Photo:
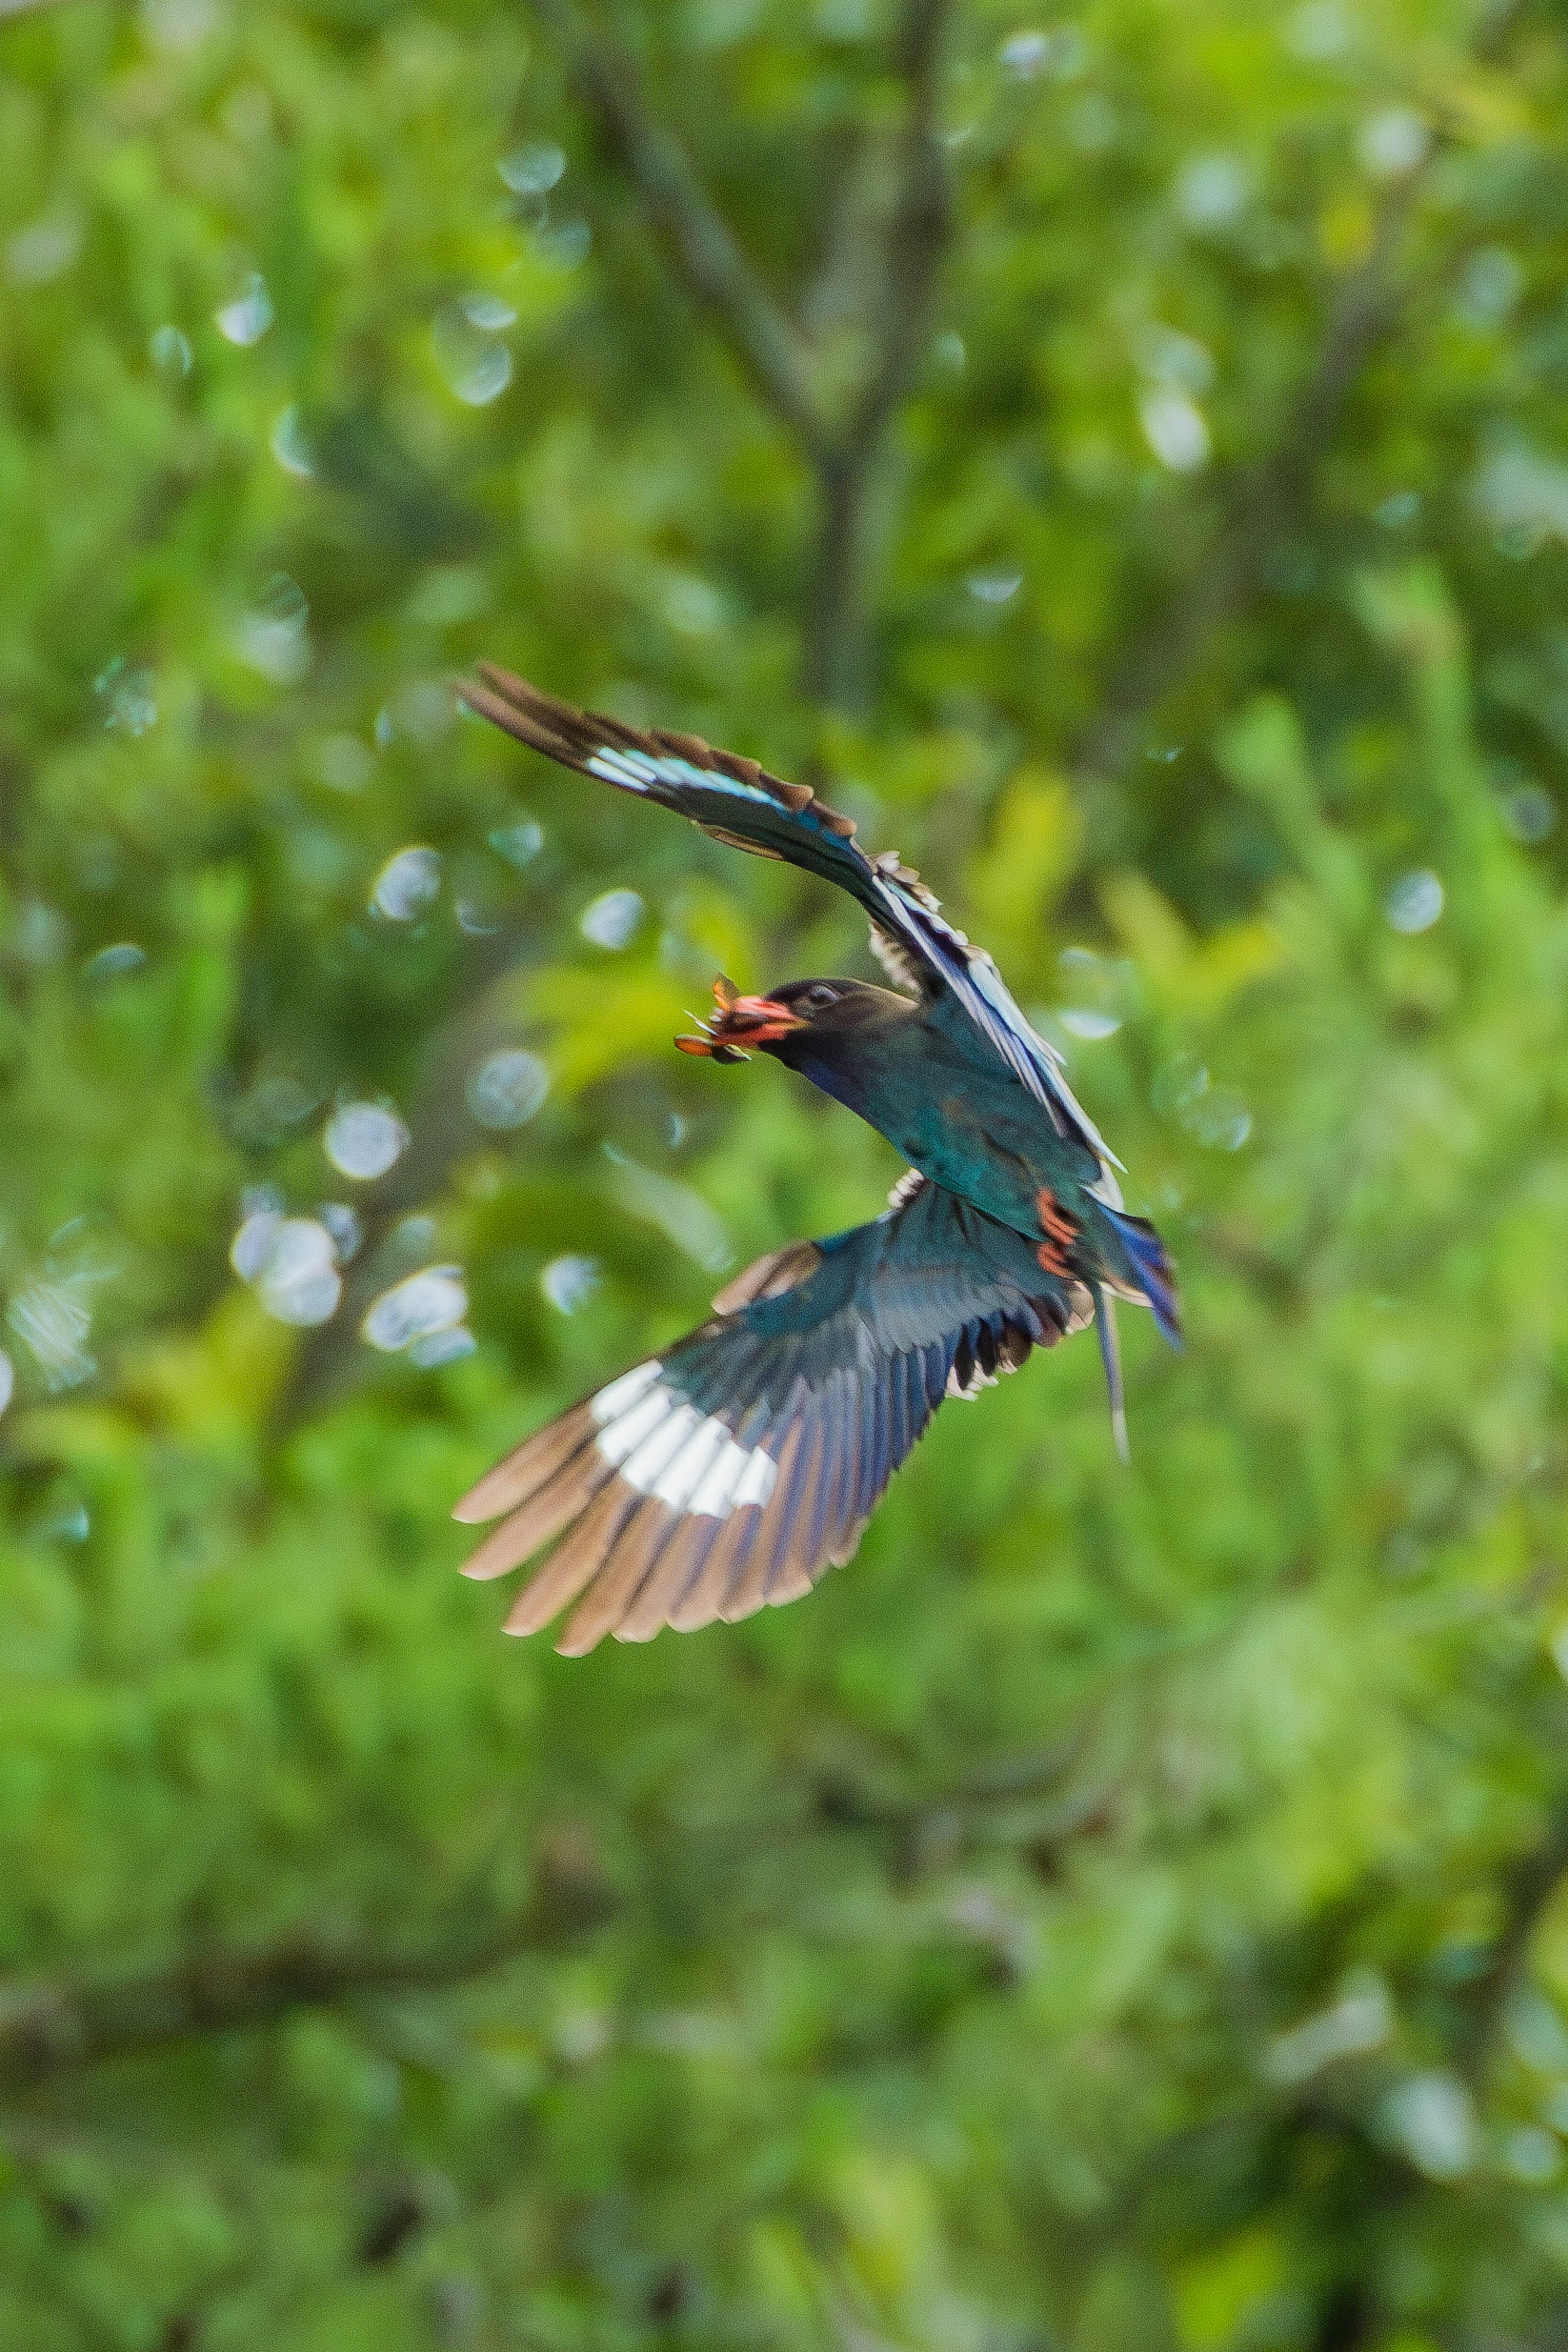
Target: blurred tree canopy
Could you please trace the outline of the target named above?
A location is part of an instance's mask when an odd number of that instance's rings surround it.
[[[1521,2352],[1568,2343],[1568,29],[1558,0],[1067,0],[1035,16],[1024,0],[0,0],[0,1296],[13,1393],[0,1428],[0,2343],[36,2352],[629,2352],[654,2345],[817,2352]],[[852,910],[459,721],[445,680],[480,652],[630,719],[685,727],[831,786],[872,843],[912,856],[1049,1027],[1179,1257],[1192,1339],[1177,1359],[1131,1318],[1132,1470],[1112,1457],[1093,1345],[1069,1347],[932,1432],[847,1570],[777,1616],[570,1663],[495,1633],[505,1596],[461,1583],[449,1501],[528,1425],[700,1318],[722,1267],[873,1213],[895,1168],[879,1141],[773,1068],[694,1068],[668,1042],[721,965],[747,984],[866,964]]]

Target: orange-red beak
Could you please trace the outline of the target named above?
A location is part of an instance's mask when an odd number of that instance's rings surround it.
[[[731,982],[721,974],[713,983],[715,1014],[702,1024],[701,1035],[679,1035],[675,1041],[679,1050],[729,1063],[747,1058],[744,1047],[768,1044],[808,1024],[786,1006],[767,997],[741,995]]]
[[[807,1024],[803,1018],[777,1001],[759,996],[739,996],[728,1006],[721,1027],[723,1033],[757,1044],[772,1042]]]

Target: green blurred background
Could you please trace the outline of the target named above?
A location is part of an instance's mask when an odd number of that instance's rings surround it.
[[[7,2352],[1547,2352],[1568,2342],[1568,23],[1559,0],[0,0],[0,1309],[15,1387],[0,1427],[0,2345]],[[876,1212],[897,1165],[880,1142],[778,1070],[683,1063],[668,1042],[721,966],[744,985],[870,965],[844,901],[539,761],[453,711],[447,678],[480,653],[632,719],[689,728],[815,782],[919,865],[1057,1039],[1180,1263],[1191,1342],[1179,1358],[1129,1316],[1133,1468],[1115,1463],[1090,1340],[939,1421],[847,1569],[788,1612],[572,1663],[497,1634],[508,1594],[462,1582],[449,1503],[518,1434],[700,1317],[725,1268]]]

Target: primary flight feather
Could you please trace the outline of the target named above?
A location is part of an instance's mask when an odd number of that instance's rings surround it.
[[[1123,1208],[1112,1155],[1067,1087],[1058,1055],[1025,1019],[990,959],[944,920],[935,898],[895,855],[867,856],[845,819],[808,791],[688,734],[640,730],[562,702],[489,664],[458,690],[469,708],[545,756],[675,811],[736,847],[784,859],[845,888],[867,909],[878,959],[907,994],[842,978],[795,982],[756,997],[716,981],[714,1015],[682,1048],[725,1062],[761,1049],[798,1072],[877,1128],[911,1163],[880,1217],[850,1232],[771,1253],[719,1293],[711,1318],[658,1359],[639,1364],[521,1445],[457,1506],[461,1521],[500,1520],[464,1569],[479,1579],[505,1573],[556,1541],[507,1620],[507,1631],[531,1633],[571,1607],[560,1650],[580,1655],[608,1633],[625,1641],[740,1617],[808,1591],[827,1565],[847,1560],[877,1501],[945,1395],[967,1396],[1092,1319],[1100,1333],[1119,1451],[1127,1446],[1112,1297],[1149,1305],[1169,1339],[1180,1339],[1174,1278],[1156,1232]]]

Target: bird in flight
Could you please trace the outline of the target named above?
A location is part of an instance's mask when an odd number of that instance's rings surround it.
[[[490,664],[457,688],[467,707],[550,759],[677,812],[731,845],[787,861],[850,892],[870,917],[872,948],[895,987],[841,978],[795,981],[757,996],[716,981],[713,1015],[679,1046],[724,1064],[766,1052],[870,1123],[910,1162],[880,1216],[851,1231],[770,1252],[718,1293],[710,1319],[662,1354],[635,1366],[519,1446],[462,1498],[454,1517],[470,1524],[500,1519],[463,1570],[479,1580],[502,1575],[556,1542],[505,1621],[508,1633],[531,1634],[573,1607],[557,1649],[577,1656],[609,1633],[626,1642],[742,1617],[808,1592],[827,1566],[847,1561],[879,1496],[945,1397],[965,1398],[1092,1320],[1100,1336],[1118,1451],[1128,1451],[1112,1298],[1147,1305],[1173,1345],[1180,1337],[1173,1275],[1155,1230],[1123,1208],[1114,1158],[1067,1086],[1058,1055],[1026,1022],[990,959],[945,921],[932,895],[894,854],[867,855],[850,821],[759,765],[682,732],[638,730],[560,701]]]

